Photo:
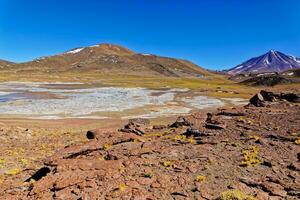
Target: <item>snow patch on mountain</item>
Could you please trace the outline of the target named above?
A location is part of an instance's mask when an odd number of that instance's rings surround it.
[[[85,48],[78,48],[71,50],[65,53],[66,54],[74,54],[78,53],[84,49]]]

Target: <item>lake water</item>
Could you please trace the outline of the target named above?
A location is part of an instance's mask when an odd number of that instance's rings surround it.
[[[172,89],[152,90],[144,88],[101,87],[90,85],[86,85],[79,83],[59,83],[5,82],[0,84],[0,115],[4,116],[49,119],[72,118],[104,118],[108,117],[112,114],[125,118],[137,116],[150,118],[155,117],[189,113],[194,109],[201,109],[221,106],[225,104],[223,100],[204,96],[191,96],[191,92],[187,89]]]

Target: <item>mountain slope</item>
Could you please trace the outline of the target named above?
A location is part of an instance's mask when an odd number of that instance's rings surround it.
[[[0,59],[0,69],[3,68],[5,68],[9,66],[14,65],[14,63],[9,61],[3,60]]]
[[[52,56],[39,58],[30,62],[22,63],[15,66],[14,69],[17,72],[27,72],[34,71],[50,73],[71,72],[75,71],[82,72],[92,72],[99,73],[135,75],[148,76],[164,76],[173,77],[192,76],[196,77],[205,75],[211,73],[190,62],[184,60],[164,57],[148,54],[138,54],[126,48],[120,46],[109,44],[100,44],[92,46],[73,49],[64,53]]]
[[[281,72],[286,71],[292,69],[296,69],[300,68],[300,59],[293,56],[289,56],[284,54],[280,52],[271,50],[265,54],[258,57],[253,58],[233,68],[228,70],[229,75],[230,74],[241,74],[252,73],[273,72]]]

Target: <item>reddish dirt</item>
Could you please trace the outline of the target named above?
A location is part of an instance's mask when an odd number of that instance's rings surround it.
[[[224,109],[220,109],[210,115],[203,112],[198,112],[180,119],[171,126],[142,127],[149,123],[131,126],[124,132],[120,132],[113,129],[98,129],[91,132],[93,136],[90,140],[76,145],[71,145],[59,150],[52,156],[44,160],[44,164],[41,169],[25,177],[23,173],[16,174],[11,180],[17,180],[21,179],[28,182],[10,185],[2,190],[1,199],[215,199],[223,192],[230,189],[236,189],[262,200],[300,199],[300,147],[300,104],[283,101],[266,102],[263,107],[250,106]],[[146,133],[141,136],[129,132],[132,127],[140,133]],[[188,133],[185,131],[191,127]]]

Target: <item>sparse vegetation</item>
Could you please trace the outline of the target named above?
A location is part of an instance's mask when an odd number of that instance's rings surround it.
[[[103,145],[103,149],[106,150],[107,150],[111,149],[112,145],[112,144],[107,143]]]
[[[187,141],[192,144],[196,144],[196,141],[194,137],[190,137],[190,139],[189,137]]]
[[[187,138],[186,137],[185,135],[181,135],[179,134],[174,137],[174,141],[183,141]]]
[[[13,176],[19,174],[21,171],[21,169],[17,168],[13,168],[15,169],[12,169],[8,171],[7,172],[8,175],[12,175]]]
[[[259,141],[260,137],[256,135],[252,135],[248,138],[250,139],[255,141],[255,142]]]
[[[195,179],[196,182],[204,182],[206,180],[206,176],[202,175],[198,175]]]
[[[216,199],[219,200],[256,200],[256,198],[250,195],[248,195],[241,191],[237,190],[229,190],[224,192],[223,192],[219,198]]]
[[[126,190],[127,186],[125,183],[121,183],[120,185],[119,183],[118,190],[122,192]]]
[[[242,151],[242,152],[244,159],[241,164],[241,166],[245,166],[247,167],[260,165],[262,163],[262,159],[258,156],[258,151],[259,151],[258,147],[253,146],[248,149]]]
[[[165,161],[161,164],[163,164],[163,166],[170,169],[170,168],[174,168],[177,166],[173,163],[175,162],[169,161]]]

